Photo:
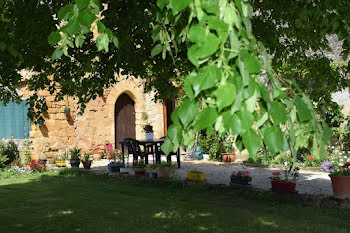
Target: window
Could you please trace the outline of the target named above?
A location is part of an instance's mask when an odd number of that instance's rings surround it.
[[[31,125],[30,121],[27,116],[28,110],[26,105],[26,101],[23,101],[19,104],[11,102],[5,106],[0,103],[0,138],[10,139],[12,136],[16,139],[24,139],[29,138],[29,134]]]

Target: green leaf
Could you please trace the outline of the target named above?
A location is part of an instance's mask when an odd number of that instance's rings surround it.
[[[62,47],[57,47],[53,53],[52,56],[52,60],[54,61],[58,59],[63,55],[63,51]]]
[[[218,4],[217,0],[201,0],[201,7],[203,7],[203,9],[209,13],[217,14],[216,13],[218,12],[219,8],[218,9]]]
[[[154,47],[153,48],[151,52],[151,56],[153,57],[156,56],[162,52],[163,48],[163,46],[159,44],[158,44]]]
[[[188,49],[187,54],[188,58],[193,65],[197,67],[199,67],[199,61],[198,52],[199,46],[196,44],[193,45]]]
[[[81,11],[79,15],[79,20],[81,24],[87,26],[89,29],[91,25],[94,21],[95,21],[97,17],[88,9],[84,9],[86,10]]]
[[[256,154],[260,147],[261,141],[261,139],[259,135],[252,129],[251,129],[247,131],[242,135],[242,140],[245,147],[248,151],[250,156],[254,159]]]
[[[254,118],[253,114],[245,110],[244,110],[236,113],[236,114],[239,119],[241,123],[242,130],[243,132],[251,128],[254,122]]]
[[[168,137],[167,137],[164,142],[161,146],[161,150],[163,151],[166,156],[171,152],[173,151],[173,147],[174,147],[172,144],[172,143]]]
[[[323,140],[325,143],[329,143],[330,136],[332,135],[332,132],[326,123],[322,122],[323,130]]]
[[[272,126],[264,131],[264,142],[272,154],[275,154],[279,152],[283,149],[284,145],[284,139],[282,131],[278,126]]]
[[[97,23],[98,30],[98,34],[99,32],[100,34],[105,32],[106,27],[105,26],[104,24],[99,21]]]
[[[76,0],[76,3],[80,10],[81,10],[85,9],[88,5],[90,1],[91,0]]]
[[[66,26],[66,31],[70,37],[71,36],[72,36],[80,32],[80,26],[77,20],[71,20]]]
[[[256,124],[256,128],[258,128],[262,126],[268,119],[268,114],[266,112],[258,119],[260,120],[257,120]]]
[[[272,119],[274,124],[277,125],[282,124],[286,122],[287,118],[286,107],[280,102],[274,101],[270,103],[269,112],[270,115]]]
[[[295,98],[295,102],[297,109],[299,118],[301,122],[307,121],[311,119],[312,117],[311,112],[306,103],[304,102],[300,96],[298,96]]]
[[[65,19],[63,20],[68,20],[73,13],[73,5],[67,5],[65,6],[58,11],[57,16],[59,20]]]
[[[119,42],[117,37],[115,35],[113,38],[113,43],[117,49],[119,46]]]
[[[75,40],[75,44],[77,48],[80,48],[83,44],[86,37],[82,35],[80,35],[76,37]]]
[[[218,117],[218,114],[215,108],[211,107],[210,107],[203,109],[198,115],[196,119],[195,125],[194,127],[196,131],[197,131],[210,127],[214,126],[213,125],[216,121]]]
[[[194,103],[188,100],[186,100],[179,108],[179,117],[181,122],[184,126],[184,128],[188,128],[186,127],[194,120],[197,115],[199,111],[199,105],[198,103]]]
[[[169,0],[157,0],[156,4],[157,4],[158,7],[162,10],[163,10],[164,6],[168,4],[169,2]]]
[[[254,55],[249,53],[247,50],[243,49],[244,50],[241,50],[240,56],[243,61],[244,62],[248,72],[252,74],[255,73],[260,73],[261,69],[261,66],[258,58]]]
[[[174,16],[175,15],[184,9],[190,4],[191,0],[171,0],[170,5],[173,11]]]
[[[205,42],[200,44],[198,51],[198,57],[201,58],[205,58],[215,53],[217,50],[220,43],[220,39],[212,33],[209,33],[205,38]]]
[[[225,83],[227,84],[221,85],[219,86],[215,93],[215,94],[217,98],[217,103],[219,111],[220,111],[224,108],[231,105],[234,101],[236,96],[236,89],[235,85],[230,83]]]
[[[189,40],[193,42],[200,42],[205,40],[206,36],[206,32],[204,28],[202,23],[197,23],[199,24],[193,24],[190,29],[188,35]]]
[[[198,78],[197,77],[197,73],[192,72],[192,73],[188,75],[185,79],[184,84],[184,89],[186,93],[190,100],[193,100],[195,95],[192,85],[193,81],[195,81],[194,79]],[[199,84],[198,82],[198,88],[199,86],[200,82]],[[198,89],[199,91],[199,88]]]
[[[52,46],[56,45],[61,39],[61,35],[58,31],[54,31],[53,33],[52,31],[48,37],[48,43]]]
[[[172,142],[173,146],[177,149],[178,146],[182,138],[182,127],[180,125],[176,124],[172,124],[168,129],[167,131],[167,135]]]
[[[218,81],[219,82],[221,79],[221,70],[214,65],[207,65],[209,66],[205,66],[201,71],[198,78],[201,80],[199,90],[201,91],[214,87]]]
[[[100,34],[97,38],[96,43],[96,44],[99,52],[100,51],[105,50],[107,52],[109,51],[109,47],[108,49],[109,43],[109,39],[107,34],[105,33]]]
[[[222,113],[224,124],[224,126],[227,131],[231,130],[231,134],[234,136],[239,134],[243,131],[242,127],[242,123],[240,119],[236,114],[234,115],[232,115],[229,111]]]

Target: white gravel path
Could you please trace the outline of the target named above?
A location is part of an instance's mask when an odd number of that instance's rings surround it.
[[[207,182],[214,184],[222,184],[229,185],[230,181],[230,175],[233,170],[245,169],[251,171],[252,181],[252,187],[262,189],[269,190],[271,185],[269,177],[270,177],[272,172],[279,169],[271,168],[243,167],[242,165],[234,164],[227,164],[218,162],[198,161],[181,161],[181,169],[175,169],[175,174],[179,176],[183,179],[186,179],[186,172],[193,170],[199,170],[206,173]],[[330,178],[327,173],[310,171],[300,171],[299,180],[298,178],[296,189],[299,193],[304,194],[327,196],[333,196]],[[97,172],[108,172],[107,168],[108,160],[101,160],[99,161],[94,161],[91,169]]]

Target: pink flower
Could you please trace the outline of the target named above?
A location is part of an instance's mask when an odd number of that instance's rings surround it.
[[[245,171],[243,174],[243,176],[247,176],[251,173],[249,171]]]
[[[237,172],[236,171],[232,171],[232,174],[236,174]]]

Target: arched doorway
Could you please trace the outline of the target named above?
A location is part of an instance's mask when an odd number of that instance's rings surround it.
[[[135,105],[134,101],[126,94],[124,93],[120,95],[115,104],[115,138],[116,148],[121,149],[119,142],[129,137],[131,138],[135,138],[136,136],[135,123]]]

